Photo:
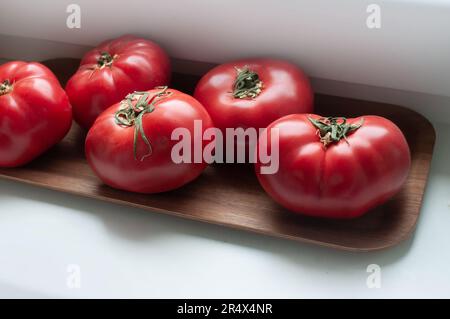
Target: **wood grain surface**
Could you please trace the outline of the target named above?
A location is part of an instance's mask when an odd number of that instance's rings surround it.
[[[56,190],[145,209],[154,212],[160,212],[209,223],[222,225],[253,232],[353,251],[369,251],[383,249],[395,245],[408,237],[414,229],[419,215],[429,170],[435,138],[434,128],[426,119],[417,113],[399,106],[318,94],[316,98],[316,113],[328,116],[342,116],[351,117],[370,114],[384,116],[395,122],[402,130],[407,138],[412,154],[412,167],[408,179],[401,192],[385,204],[354,220],[328,220],[301,216],[288,212],[268,197],[260,186],[253,172],[253,166],[248,164],[221,164],[210,166],[198,179],[184,187],[174,191],[153,195],[145,195],[116,190],[104,185],[92,172],[84,157],[83,147],[85,135],[75,123],[70,132],[64,140],[39,158],[24,167],[11,169],[0,169],[0,177],[19,181]],[[58,76],[63,84],[77,68],[79,60],[71,59],[58,59],[45,62]],[[171,86],[191,94],[198,77],[189,75],[175,74]]]

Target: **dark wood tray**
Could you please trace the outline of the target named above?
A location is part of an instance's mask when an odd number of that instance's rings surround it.
[[[178,190],[156,195],[142,195],[116,190],[102,184],[89,167],[83,155],[84,135],[76,124],[63,141],[38,159],[24,167],[12,169],[0,169],[0,176],[6,178],[65,192],[174,215],[209,223],[217,224],[248,231],[336,248],[354,251],[369,251],[382,249],[395,245],[408,237],[415,227],[419,214],[430,165],[435,138],[434,128],[424,117],[415,112],[399,106],[318,94],[316,98],[316,113],[324,115],[337,115],[350,117],[371,114],[381,115],[394,121],[402,130],[407,138],[412,154],[412,168],[408,179],[401,192],[389,201],[360,218],[352,220],[329,220],[304,217],[290,213],[281,207],[268,197],[258,183],[251,165],[215,165],[210,167],[194,182]],[[79,61],[74,59],[59,59],[45,62],[58,76],[63,84],[75,70]],[[190,93],[199,77],[188,75],[175,74],[172,86]]]

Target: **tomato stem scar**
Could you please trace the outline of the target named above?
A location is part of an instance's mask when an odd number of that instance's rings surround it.
[[[154,88],[161,90],[150,97],[150,93],[145,91],[141,92],[137,91],[127,95],[121,103],[124,107],[118,110],[115,114],[115,120],[116,124],[128,127],[134,126],[134,134],[133,149],[134,159],[137,160],[137,144],[139,135],[147,146],[148,148],[148,152],[138,160],[142,161],[152,154],[152,146],[144,131],[142,120],[145,114],[153,112],[155,108],[155,103],[162,98],[163,98],[173,93],[167,91],[168,87],[164,86],[165,87],[158,87]],[[132,104],[134,100],[136,103]]]
[[[252,99],[257,97],[262,91],[263,87],[263,83],[260,79],[258,74],[256,72],[252,71],[246,66],[242,69],[238,69],[240,68],[235,67],[237,74],[235,81],[233,85],[233,94],[234,98],[244,99],[246,98],[250,98]]]
[[[351,124],[347,123],[347,119],[344,117],[323,117],[318,119],[314,119],[308,116],[309,121],[317,128],[317,133],[320,139],[325,148],[330,144],[334,142],[338,142],[343,138],[348,144],[347,137],[348,134],[355,131],[361,127],[365,121],[362,117],[358,124]]]

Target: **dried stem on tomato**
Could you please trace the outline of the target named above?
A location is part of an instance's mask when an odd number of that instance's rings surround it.
[[[241,99],[250,98],[252,99],[257,97],[262,91],[263,87],[263,83],[260,79],[257,73],[252,71],[247,67],[242,68],[244,69],[235,68],[237,72],[237,76],[233,85],[233,97]]]
[[[128,127],[134,126],[134,134],[133,149],[134,159],[137,160],[137,145],[139,136],[140,136],[148,148],[148,152],[139,159],[141,161],[152,154],[152,146],[145,133],[142,120],[145,114],[153,112],[157,101],[171,94],[171,92],[167,92],[168,86],[156,87],[161,90],[151,96],[149,92],[141,92],[137,91],[127,95],[125,99],[120,103],[125,107],[118,110],[115,114],[115,120],[116,124]],[[136,101],[134,105],[132,101]]]
[[[97,61],[98,68],[102,68],[107,66],[110,67],[115,59],[117,58],[117,55],[112,56],[107,52],[102,52],[100,56]]]
[[[346,138],[348,134],[355,131],[361,127],[364,122],[363,117],[358,124],[351,124],[347,123],[347,119],[344,117],[330,117],[315,119],[308,117],[309,121],[317,128],[317,133],[325,148],[331,143],[338,142],[342,139],[348,142]]]

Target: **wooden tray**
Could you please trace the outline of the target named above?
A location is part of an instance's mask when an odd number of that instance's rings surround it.
[[[89,167],[83,155],[84,135],[76,124],[61,143],[27,166],[13,169],[0,169],[0,176],[6,178],[65,192],[174,215],[204,222],[222,225],[263,234],[353,251],[369,251],[383,249],[394,245],[405,239],[412,233],[418,218],[431,160],[435,134],[433,127],[424,117],[410,110],[398,106],[324,95],[316,95],[316,113],[324,115],[338,115],[350,117],[371,114],[381,115],[392,120],[401,128],[408,140],[412,154],[412,167],[408,180],[400,193],[388,202],[360,218],[352,220],[329,220],[312,218],[295,215],[285,210],[268,197],[258,183],[253,171],[252,165],[215,165],[210,167],[194,182],[178,190],[156,195],[142,195],[116,190],[102,184]],[[74,59],[59,59],[45,62],[58,76],[63,84],[77,68],[79,61]],[[199,77],[188,75],[175,74],[172,86],[190,93]]]

